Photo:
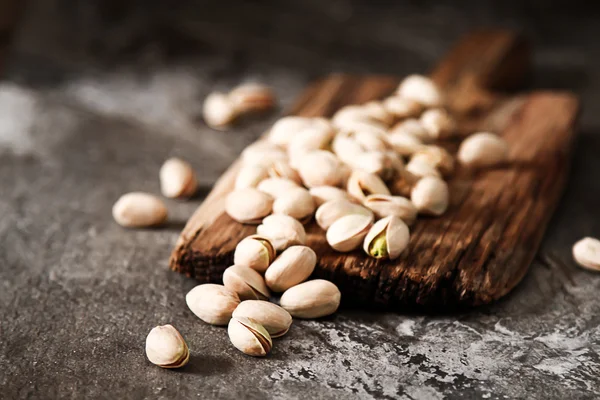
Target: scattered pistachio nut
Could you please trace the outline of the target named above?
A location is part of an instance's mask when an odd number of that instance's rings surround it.
[[[282,292],[306,280],[312,273],[316,265],[317,259],[316,253],[309,247],[297,245],[288,248],[270,265],[265,274],[265,281],[269,288],[275,292]]]
[[[289,216],[285,215],[270,215],[263,220],[261,225],[257,226],[257,233],[262,236],[268,237],[276,250],[277,251],[282,251],[293,245],[304,245],[306,242],[306,234],[304,228],[300,222]]]
[[[376,222],[372,227],[366,236],[363,245],[364,251],[370,256],[376,258],[381,258],[396,259],[404,250],[407,246],[409,241],[409,228],[398,216],[391,215]]]
[[[157,197],[147,193],[141,192],[131,192],[120,197],[114,205],[112,209],[112,213],[113,217],[118,224],[124,227],[133,228],[149,227],[161,225],[167,220],[167,209],[162,200]]]
[[[444,177],[452,174],[454,167],[454,158],[448,151],[441,147],[433,145],[428,145],[419,150],[411,157],[411,161],[416,160],[427,163],[438,170]]]
[[[317,150],[305,154],[302,158],[300,165],[298,165],[298,171],[305,186],[309,188],[317,186],[339,186],[342,182],[343,176],[341,173],[341,164],[337,157],[332,152],[321,150]]]
[[[464,140],[461,144],[459,148],[457,157],[462,164],[474,167],[491,167],[505,162],[508,158],[509,149],[505,140],[495,134],[486,132],[475,133]]]
[[[268,194],[274,198],[277,198],[288,193],[290,190],[297,189],[301,188],[297,183],[289,179],[283,178],[267,178],[262,181],[258,184],[257,189],[263,192]]]
[[[586,237],[574,244],[572,251],[575,261],[583,268],[594,271],[600,271],[600,240],[590,237]]]
[[[449,192],[447,183],[439,178],[429,176],[419,180],[411,190],[411,200],[419,212],[420,213],[438,216],[443,214],[449,206]]]
[[[322,204],[317,210],[315,217],[317,223],[322,229],[326,230],[336,221],[344,216],[356,214],[363,215],[373,218],[373,212],[366,208],[358,204],[353,203],[346,199],[334,199]]]
[[[228,195],[226,199],[225,209],[228,215],[237,222],[248,224],[259,224],[263,218],[272,212],[273,198],[268,194],[253,188],[236,189]]]
[[[280,300],[281,307],[288,311],[293,317],[310,319],[313,318],[318,318],[333,314],[338,309],[342,295],[336,285],[328,281],[320,279],[316,279],[302,283],[291,288],[284,292]]]
[[[393,96],[388,98],[383,101],[383,105],[388,113],[392,114],[395,118],[402,119],[411,118],[416,116],[420,113],[422,109],[422,105],[418,102],[411,99],[398,96]]]
[[[257,83],[245,83],[231,90],[228,96],[236,111],[243,114],[255,112],[262,112],[271,110],[276,105],[276,98],[272,90],[268,86]]]
[[[228,326],[228,334],[231,342],[237,349],[250,356],[266,356],[270,351],[272,347],[272,340],[267,330],[254,319],[240,316],[231,319]]]
[[[419,150],[424,146],[421,140],[417,137],[413,135],[400,131],[395,133],[388,134],[388,140],[392,146],[392,147],[399,155],[404,156],[410,156],[415,153]]]
[[[281,337],[287,333],[292,323],[292,317],[286,310],[279,306],[268,301],[256,300],[247,300],[240,303],[240,304],[234,311],[232,317],[237,318],[244,317],[253,319],[258,323],[263,326],[272,338]]]
[[[354,170],[348,179],[347,190],[350,195],[362,202],[369,194],[382,194],[391,195],[389,190],[381,178],[377,175],[360,170]]]
[[[353,250],[360,246],[372,225],[373,217],[359,214],[352,214],[340,218],[333,223],[328,229],[326,233],[326,239],[330,246],[335,250],[341,252],[348,252]]]
[[[268,168],[268,175],[273,178],[281,178],[290,180],[299,185],[302,184],[302,180],[296,170],[292,168],[288,162],[284,161],[276,161]]]
[[[223,283],[226,288],[238,294],[238,297],[242,300],[266,300],[270,297],[270,293],[262,276],[257,271],[246,266],[232,265],[225,270],[223,274]]]
[[[229,321],[233,312],[240,302],[239,296],[234,292],[222,285],[212,284],[202,284],[193,288],[186,296],[186,302],[191,311],[204,322],[215,325],[226,325]]]
[[[197,190],[198,184],[196,176],[192,167],[189,163],[178,158],[169,158],[162,166],[159,173],[159,176],[161,191],[164,196],[168,198],[184,198],[193,196]]]
[[[157,326],[151,330],[146,339],[145,351],[150,362],[163,368],[180,368],[187,364],[190,356],[189,349],[186,342],[178,330],[168,323],[167,325]]]
[[[206,97],[203,107],[203,113],[204,119],[208,126],[212,127],[212,128],[221,130],[226,128],[234,121],[237,116],[237,113],[234,105],[227,94],[217,92],[213,92]]]
[[[398,88],[397,93],[400,97],[411,99],[427,107],[432,107],[441,106],[443,99],[441,92],[435,83],[431,79],[421,75],[414,74],[406,77],[401,83]]]
[[[310,189],[309,191],[312,196],[316,206],[318,207],[327,202],[331,200],[335,200],[344,199],[350,201],[355,201],[346,191],[341,189],[337,187],[329,186],[318,186]]]
[[[275,248],[268,238],[260,235],[251,235],[240,241],[236,247],[234,254],[234,264],[249,267],[261,273],[264,273],[275,258],[276,254]]]
[[[405,168],[408,171],[417,177],[432,176],[441,178],[442,176],[440,172],[431,164],[421,159],[411,159]]]
[[[401,196],[393,196],[376,194],[367,196],[363,204],[373,212],[377,218],[384,218],[390,216],[396,216],[403,220],[407,225],[411,225],[416,219],[418,210],[410,200]]]
[[[453,135],[456,129],[456,123],[449,113],[443,109],[428,109],[420,116],[420,121],[424,128],[428,131],[431,136],[437,140],[447,138]]]
[[[273,204],[273,214],[277,214],[288,215],[302,223],[306,223],[311,219],[313,214],[315,211],[315,207],[313,199],[308,190],[301,188],[296,188],[276,198]]]
[[[407,134],[415,137],[423,143],[429,143],[435,140],[435,138],[423,125],[419,120],[413,118],[409,118],[400,122],[393,127],[392,128],[389,133],[390,135],[401,134]]]
[[[234,188],[236,189],[253,188],[257,187],[262,180],[266,179],[268,175],[268,171],[266,167],[262,165],[258,164],[259,165],[242,165],[240,168],[235,181]]]

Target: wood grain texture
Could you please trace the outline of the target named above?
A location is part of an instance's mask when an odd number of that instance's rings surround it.
[[[308,243],[318,254],[319,262],[313,276],[330,280],[339,285],[344,304],[385,306],[395,308],[447,308],[485,304],[502,297],[518,284],[524,275],[538,248],[547,224],[562,193],[568,171],[570,150],[579,106],[578,100],[569,93],[542,92],[516,96],[496,95],[491,90],[500,88],[513,89],[527,74],[529,65],[525,42],[517,35],[504,32],[480,32],[464,37],[433,72],[432,76],[449,95],[451,108],[459,117],[459,130],[464,133],[480,129],[492,130],[503,136],[511,146],[510,162],[505,168],[478,172],[459,169],[449,182],[452,197],[450,210],[441,218],[420,218],[411,229],[411,240],[408,248],[399,259],[392,261],[373,260],[359,251],[347,254],[336,253],[327,244],[323,233],[313,221],[307,225]],[[233,250],[241,239],[255,232],[256,226],[237,224],[224,213],[224,198],[232,188],[239,166],[237,161],[219,180],[211,193],[190,219],[182,233],[170,259],[171,268],[203,282],[220,282],[223,270],[232,263]],[[343,105],[359,103],[389,95],[399,83],[399,79],[390,77],[336,75],[314,83],[299,99],[291,114],[307,116],[330,116]],[[456,149],[457,143],[445,143],[449,149]]]

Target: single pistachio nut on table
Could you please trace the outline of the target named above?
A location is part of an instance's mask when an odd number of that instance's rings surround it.
[[[186,294],[186,302],[190,310],[198,317],[205,322],[214,325],[226,325],[229,321],[233,312],[240,302],[239,296],[234,292],[222,285],[212,284],[202,284],[195,287]]]
[[[393,115],[397,119],[401,119],[412,118],[418,116],[422,110],[422,105],[418,102],[414,100],[396,95],[389,97],[383,101],[383,106],[389,114]]]
[[[331,200],[337,200],[344,199],[350,201],[356,201],[346,191],[337,187],[329,186],[317,186],[309,189],[309,191],[312,196],[316,206],[318,207],[327,202]]]
[[[316,265],[317,259],[316,253],[309,247],[305,246],[297,245],[288,248],[281,253],[269,267],[265,274],[265,280],[268,287],[275,292],[282,292],[306,280],[312,273]]]
[[[439,178],[429,176],[423,178],[418,181],[411,191],[411,201],[420,213],[422,214],[438,216],[443,214],[447,210],[449,203],[449,191],[447,183]]]
[[[154,364],[164,368],[179,368],[184,366],[188,363],[190,355],[188,346],[185,340],[176,328],[169,324],[161,326],[156,326],[151,330],[146,339],[145,349],[148,360]]]
[[[241,156],[242,163],[246,165],[261,165],[268,168],[276,161],[287,161],[288,159],[287,152],[280,146],[264,140],[260,140],[248,146],[242,151]]]
[[[228,326],[228,334],[231,342],[237,349],[246,354],[252,356],[265,356],[271,351],[272,345],[272,340],[268,332],[263,326],[253,319],[240,316],[231,319]]]
[[[235,180],[234,188],[236,189],[253,188],[257,187],[260,182],[267,178],[268,174],[268,168],[263,165],[258,164],[254,165],[249,164],[247,165],[241,165]]]
[[[257,228],[257,232],[259,235],[267,237],[273,245],[276,251],[282,251],[293,245],[304,245],[306,242],[306,233],[304,227],[300,222],[289,216],[285,215],[271,215],[263,219],[261,226],[260,224]]]
[[[114,205],[112,209],[112,214],[115,221],[120,225],[124,227],[133,228],[151,227],[161,225],[166,221],[168,213],[165,205],[162,200],[155,196],[144,192],[132,192],[121,196]]]
[[[238,115],[237,111],[233,103],[227,94],[219,92],[213,92],[206,97],[203,106],[203,118],[209,127],[220,130],[226,129],[230,125],[231,125]]]
[[[246,266],[234,265],[227,268],[223,274],[223,283],[226,288],[236,293],[241,300],[267,300],[270,296],[270,292],[265,283],[264,279],[257,271]]]
[[[409,241],[409,229],[405,222],[395,215],[391,215],[376,222],[372,227],[364,239],[363,246],[364,251],[370,256],[376,258],[385,258],[393,260],[400,256],[407,246]]]
[[[440,178],[443,176],[432,164],[427,162],[422,159],[415,158],[410,160],[409,163],[405,167],[405,169],[414,175],[418,177],[432,176]]]
[[[359,214],[352,214],[340,218],[333,223],[327,230],[326,235],[326,240],[333,249],[340,252],[349,252],[359,247],[370,229],[373,221],[373,217]]]
[[[338,309],[342,295],[336,285],[328,281],[320,279],[316,279],[302,283],[292,287],[283,293],[280,300],[281,307],[288,311],[293,317],[309,319],[327,316],[332,314]]]
[[[277,178],[271,177],[263,180],[258,184],[257,189],[272,196],[275,199],[283,195],[287,194],[290,190],[303,188],[295,182],[289,179],[285,178]]]
[[[296,188],[289,191],[289,192],[276,198],[273,204],[273,214],[279,215],[279,214],[291,216],[293,218],[303,223],[307,223],[312,217],[315,211],[315,205],[312,197],[309,191],[303,188]]]
[[[356,214],[367,216],[373,218],[373,212],[370,210],[358,204],[351,202],[346,199],[334,199],[322,204],[317,210],[315,217],[317,223],[323,230],[327,230],[333,223],[344,216]]]
[[[590,237],[586,237],[574,244],[572,251],[575,261],[583,268],[594,271],[600,271],[600,240]]]
[[[508,158],[509,149],[508,145],[504,139],[492,133],[486,132],[479,132],[471,135],[464,140],[461,144],[458,151],[457,157],[460,163],[472,167],[491,167],[506,162]]]
[[[322,150],[318,150],[307,153],[302,157],[300,165],[298,165],[298,171],[305,186],[309,188],[317,186],[339,186],[342,182],[343,176],[341,167],[341,163],[337,157],[331,152]]]
[[[160,187],[163,195],[168,198],[186,198],[194,195],[198,186],[197,178],[191,165],[187,162],[178,158],[169,158],[162,166],[159,172]]]
[[[443,109],[430,109],[425,111],[424,111],[420,118],[420,121],[424,128],[429,132],[431,136],[437,140],[450,137],[456,132],[456,123],[449,113]]]
[[[422,143],[429,143],[433,142],[436,138],[424,127],[420,120],[412,118],[409,118],[404,120],[393,126],[391,130],[389,131],[389,135],[401,134],[405,134],[410,135],[418,139]]]
[[[247,300],[241,302],[238,307],[234,310],[232,317],[235,318],[243,317],[252,319],[264,327],[272,338],[280,337],[286,334],[289,330],[292,323],[292,316],[283,308],[267,301],[257,300]]]
[[[268,175],[273,178],[281,178],[290,180],[299,185],[301,185],[302,181],[299,175],[295,169],[286,161],[275,161],[268,169]]]
[[[439,88],[431,79],[421,75],[414,74],[406,77],[400,84],[397,90],[397,94],[401,97],[411,99],[421,104],[426,107],[437,107],[443,104],[443,97]]]
[[[405,197],[399,196],[383,195],[375,194],[367,196],[363,204],[373,212],[376,218],[384,218],[390,216],[396,216],[403,220],[407,225],[411,225],[416,220],[418,211],[417,209],[411,201]]]
[[[347,190],[349,194],[360,201],[364,201],[369,194],[380,194],[391,195],[389,190],[381,178],[377,175],[360,170],[354,170],[350,176],[347,183]]]
[[[274,247],[268,238],[260,235],[251,235],[240,241],[236,247],[234,254],[234,264],[248,267],[253,269],[260,273],[264,273],[276,257],[276,252]]]
[[[263,218],[271,213],[273,202],[273,197],[268,194],[254,188],[246,188],[235,190],[228,194],[225,204],[225,210],[231,218],[238,222],[246,224],[259,224]]]
[[[454,170],[454,157],[445,149],[439,146],[431,145],[426,145],[411,156],[411,161],[416,160],[427,163],[438,170],[443,176],[449,176]]]
[[[399,132],[392,133],[388,135],[388,139],[394,151],[400,155],[406,157],[410,156],[418,151],[423,148],[424,144],[418,137],[401,131],[397,131]]]
[[[248,113],[269,111],[269,110],[273,109],[276,103],[276,97],[271,88],[265,85],[257,83],[246,83],[241,85],[240,85],[230,91],[228,96],[233,105],[234,109],[239,113],[244,114]]]

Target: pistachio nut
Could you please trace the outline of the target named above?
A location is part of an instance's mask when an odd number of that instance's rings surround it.
[[[375,194],[375,195],[368,195],[363,204],[373,212],[377,218],[382,218],[390,216],[396,216],[403,220],[407,225],[411,225],[416,219],[418,211],[412,202],[407,198],[400,196],[392,196]]]
[[[421,123],[434,139],[442,139],[450,137],[456,129],[456,124],[454,120],[450,115],[450,114],[443,109],[431,109],[424,111],[420,118]]]
[[[327,151],[319,150],[307,153],[302,157],[300,165],[298,165],[298,171],[305,186],[311,187],[327,185],[332,186],[339,186],[342,182],[343,176],[341,173],[341,164],[337,157],[332,153]]]
[[[316,150],[324,150],[328,149],[335,134],[334,128],[329,124],[320,124],[303,129],[300,133],[293,136],[288,145],[288,156],[292,158],[300,153],[304,153]]]
[[[298,184],[293,181],[289,179],[283,178],[267,178],[262,181],[258,184],[257,189],[263,192],[268,194],[274,198],[284,195],[291,190],[301,188]]]
[[[226,325],[229,321],[235,308],[239,305],[240,301],[239,296],[234,292],[222,285],[212,284],[202,284],[193,288],[186,296],[186,302],[191,311],[204,322],[215,325]]]
[[[167,209],[162,200],[157,197],[147,193],[139,192],[131,192],[120,197],[114,205],[112,209],[112,213],[113,217],[118,224],[124,227],[132,228],[136,228],[156,226],[163,224],[167,218]]]
[[[233,311],[233,318],[238,318],[243,317],[250,318],[262,325],[272,338],[281,337],[287,333],[292,323],[292,316],[283,308],[267,301],[255,300],[247,300],[240,303],[240,305]]]
[[[495,134],[486,132],[475,133],[464,140],[461,144],[458,151],[458,159],[463,164],[475,167],[490,167],[505,162],[508,158],[509,149],[505,140]]]
[[[281,307],[288,311],[293,317],[310,319],[322,317],[333,314],[338,308],[341,300],[341,293],[335,284],[326,280],[317,279],[302,283],[291,288],[284,292],[280,300]]]
[[[386,181],[392,179],[396,174],[399,169],[403,169],[403,161],[394,152],[384,151],[369,151],[357,155],[350,164],[352,168],[362,170],[369,173],[377,175]]]
[[[400,122],[393,127],[392,128],[389,133],[391,135],[400,134],[405,134],[413,136],[420,140],[423,143],[429,143],[435,140],[435,138],[423,125],[419,120],[413,118],[409,118]]]
[[[273,108],[276,102],[276,98],[272,90],[268,86],[257,83],[245,83],[237,87],[230,91],[228,96],[236,111],[240,113],[261,112],[267,111]]]
[[[391,145],[387,138],[387,133],[383,132],[378,132],[358,131],[348,131],[348,135],[356,141],[361,147],[362,151],[384,151],[392,149]]]
[[[348,179],[347,188],[348,193],[360,201],[363,201],[369,194],[384,194],[388,195],[390,194],[389,190],[381,178],[377,175],[360,170],[354,170]]]
[[[431,79],[421,75],[414,74],[406,77],[400,84],[397,91],[397,95],[404,98],[411,99],[421,104],[426,107],[435,107],[440,106],[443,102],[443,98],[441,92],[435,83]]]
[[[448,151],[441,147],[432,145],[428,145],[419,150],[411,156],[411,161],[416,160],[427,163],[441,172],[445,176],[450,175],[454,169],[454,158]]]
[[[236,247],[234,254],[234,264],[249,267],[263,274],[275,258],[276,254],[275,248],[268,238],[258,235],[251,235],[240,241]]]
[[[379,122],[387,126],[391,125],[394,119],[394,117],[388,110],[382,102],[378,101],[370,101],[360,106],[371,119]]]
[[[295,137],[303,135],[306,130],[330,130],[331,126],[330,122],[324,118],[314,118],[294,116],[288,116],[280,119],[273,125],[268,135],[268,140],[273,143],[286,148]]]
[[[422,148],[423,144],[421,140],[416,136],[400,131],[396,132],[388,135],[388,140],[393,148],[399,155],[404,156],[410,156]]]
[[[272,340],[267,330],[254,319],[240,316],[230,320],[228,327],[228,334],[231,342],[237,349],[250,356],[264,356],[268,354],[272,347]]]
[[[170,198],[180,198],[191,197],[196,192],[198,184],[194,171],[191,165],[187,162],[178,158],[169,158],[162,166],[159,173],[159,176],[161,191],[164,196]]]
[[[572,251],[574,259],[581,267],[594,271],[600,271],[600,240],[590,237],[585,237],[577,242],[573,247]]]
[[[225,270],[223,274],[223,283],[226,288],[238,294],[238,297],[242,300],[266,300],[270,297],[270,293],[262,276],[257,271],[246,266],[232,265]]]
[[[268,168],[268,175],[273,178],[281,178],[290,180],[299,185],[302,184],[301,178],[300,177],[296,170],[292,168],[288,162],[284,161],[276,161]]]
[[[402,119],[411,118],[416,116],[420,113],[422,109],[422,105],[416,101],[411,99],[398,96],[389,97],[383,101],[383,106],[389,114],[393,115],[396,119]]]
[[[359,247],[372,225],[373,217],[359,214],[352,214],[340,218],[333,223],[328,229],[326,233],[326,237],[327,241],[332,248],[340,252],[349,252]]]
[[[445,212],[449,204],[449,191],[446,182],[439,178],[428,176],[419,180],[411,190],[411,200],[419,212],[419,213],[439,216]]]
[[[188,363],[190,355],[188,346],[181,334],[171,324],[154,327],[147,336],[145,348],[146,354],[150,362],[163,368],[177,368],[182,367]]]
[[[409,172],[418,177],[430,176],[439,177],[441,178],[441,173],[431,164],[423,160],[424,159],[414,158],[409,161],[405,168]]]
[[[241,155],[242,163],[248,165],[261,165],[269,168],[274,161],[286,161],[288,157],[286,152],[279,146],[267,141],[262,140],[256,142],[245,148]]]
[[[313,214],[315,211],[315,205],[313,199],[308,190],[301,188],[291,189],[288,193],[279,196],[273,203],[273,214],[279,214],[288,215],[296,219],[302,223],[306,223],[311,219]]]
[[[265,280],[269,288],[275,292],[282,292],[306,280],[312,273],[316,265],[317,259],[316,253],[309,247],[305,246],[292,246],[288,248],[270,265],[265,274]]]
[[[248,224],[258,224],[263,218],[272,212],[273,198],[268,194],[253,188],[236,189],[228,195],[226,199],[225,209],[228,215],[237,222]]]
[[[367,216],[373,219],[373,213],[368,209],[358,204],[353,203],[345,199],[334,199],[323,204],[318,208],[315,216],[317,223],[322,229],[326,230],[336,221],[344,216],[356,214]]]
[[[261,225],[257,226],[257,233],[262,236],[268,237],[274,247],[277,251],[281,251],[293,245],[304,245],[306,242],[306,234],[304,228],[300,222],[289,216],[285,215],[270,215],[263,220]]]
[[[386,129],[386,124],[379,120],[368,110],[362,105],[350,105],[341,108],[333,115],[332,120],[333,125],[339,129],[348,129],[357,127],[357,125],[366,125],[373,126],[379,129]]]
[[[344,199],[350,201],[355,201],[346,191],[341,189],[337,187],[329,186],[318,186],[310,189],[309,191],[313,198],[314,204],[318,207],[327,202],[333,200]]]
[[[375,223],[367,234],[363,243],[363,248],[366,253],[372,257],[377,258],[383,258],[394,259],[398,257],[407,246],[409,241],[409,228],[399,217],[392,215],[379,220]]]
[[[203,106],[203,117],[208,126],[219,130],[224,129],[232,123],[237,116],[237,112],[233,104],[227,94],[217,92],[213,92],[206,97]]]
[[[339,159],[345,163],[351,164],[357,156],[365,151],[361,144],[355,140],[354,135],[351,131],[339,131],[336,135],[332,143],[332,151],[336,154]]]
[[[242,165],[239,170],[238,174],[237,174],[234,186],[235,189],[254,188],[263,180],[268,176],[267,168],[262,165]]]

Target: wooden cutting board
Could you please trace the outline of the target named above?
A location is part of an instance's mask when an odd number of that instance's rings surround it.
[[[479,130],[490,130],[503,136],[510,145],[510,163],[506,168],[476,172],[460,168],[450,181],[451,205],[447,213],[438,218],[420,218],[412,228],[409,246],[399,259],[384,261],[369,258],[360,250],[347,254],[337,253],[327,245],[323,231],[313,222],[306,225],[309,246],[315,250],[320,259],[312,277],[331,280],[341,289],[343,304],[383,306],[400,309],[413,308],[444,309],[485,304],[504,296],[522,280],[535,255],[549,220],[559,200],[567,179],[571,147],[579,106],[578,99],[571,93],[544,91],[509,95],[508,91],[521,87],[529,73],[530,57],[527,43],[518,35],[501,31],[482,31],[467,35],[453,48],[430,75],[447,93],[450,108],[459,119],[459,132],[464,135]],[[256,226],[238,224],[224,213],[224,198],[231,191],[240,163],[236,162],[221,177],[210,194],[188,222],[171,256],[170,267],[202,282],[221,282],[223,270],[232,263],[234,248],[241,239],[255,232]],[[304,116],[330,116],[342,106],[382,98],[393,92],[401,79],[394,77],[333,75],[310,85],[289,113]],[[444,144],[450,149],[457,149],[458,140]]]

